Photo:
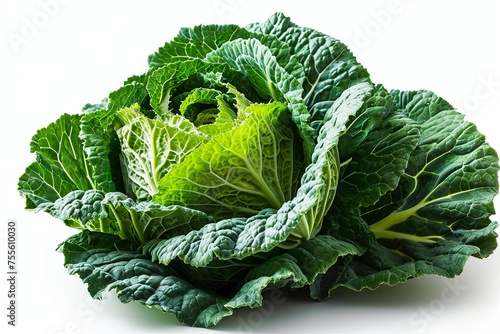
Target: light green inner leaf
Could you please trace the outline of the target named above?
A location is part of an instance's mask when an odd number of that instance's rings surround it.
[[[199,133],[193,125],[181,116],[171,114],[165,122],[148,118],[139,112],[138,105],[131,108],[125,108],[117,112],[115,124],[116,132],[119,137],[122,151],[121,157],[127,191],[128,195],[139,201],[148,200],[158,192],[158,185],[161,179],[165,175],[204,140],[203,134]]]
[[[255,104],[248,107],[248,118],[230,131],[213,136],[210,140],[196,149],[170,171],[160,182],[160,191],[153,199],[165,205],[172,204],[180,204],[202,210],[219,219],[233,217],[237,215],[252,215],[267,207],[277,209],[293,197],[297,187],[302,163],[300,156],[300,139],[294,131],[289,112],[283,104],[278,102],[269,104]]]

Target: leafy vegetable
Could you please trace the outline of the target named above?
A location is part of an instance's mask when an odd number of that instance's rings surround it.
[[[469,256],[488,257],[497,247],[496,223],[489,219],[495,212],[492,199],[498,194],[498,155],[476,128],[443,99],[428,91],[388,91],[380,84],[372,83],[367,72],[343,43],[312,29],[298,26],[279,12],[264,22],[252,24],[244,28],[233,25],[205,25],[181,29],[180,34],[149,57],[149,71],[132,76],[100,103],[85,105],[81,114],[65,115],[35,134],[30,148],[37,158],[19,179],[18,187],[28,210],[44,211],[81,231],[59,245],[69,272],[80,276],[93,297],[98,298],[106,291],[115,291],[122,302],[136,301],[173,314],[187,325],[210,327],[239,308],[261,306],[264,291],[286,287],[308,288],[313,299],[324,299],[340,285],[355,290],[392,285],[430,273],[450,277],[460,274]]]

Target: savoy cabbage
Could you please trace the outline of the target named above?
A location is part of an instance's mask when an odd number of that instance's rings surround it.
[[[37,158],[19,179],[19,191],[26,198],[26,209],[46,212],[81,231],[59,245],[69,272],[81,276],[92,296],[98,299],[104,291],[115,290],[121,302],[137,301],[175,315],[180,321],[195,326],[211,327],[240,307],[261,306],[263,290],[308,287],[312,299],[325,299],[338,286],[357,290],[392,285],[430,273],[450,277],[460,274],[469,256],[488,257],[497,247],[493,200],[498,192],[498,155],[476,128],[442,98],[429,91],[387,91],[383,85],[372,82],[368,73],[343,43],[325,34],[293,24],[287,16],[277,13],[266,21],[242,28],[235,25],[205,25],[180,29],[179,35],[149,56],[149,71],[132,76],[100,103],[83,107],[82,113],[66,114],[34,135],[30,146]]]

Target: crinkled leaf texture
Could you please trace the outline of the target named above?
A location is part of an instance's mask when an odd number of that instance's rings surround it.
[[[53,216],[62,220],[69,226],[79,229],[84,229],[92,231],[99,231],[117,235],[126,240],[141,244],[153,239],[162,238],[167,238],[199,228],[208,223],[213,222],[213,218],[203,212],[176,205],[164,206],[154,202],[148,201],[137,203],[122,193],[118,192],[103,193],[102,191],[94,190],[82,191],[76,190],[57,200],[53,203],[47,203],[43,208]]]
[[[498,155],[486,142],[483,135],[478,132],[474,125],[468,122],[443,99],[428,91],[402,92],[393,90],[392,95],[402,113],[419,124],[421,128],[421,136],[418,144],[409,157],[408,165],[396,188],[382,196],[378,202],[360,210],[360,223],[367,225],[377,239],[362,256],[346,257],[329,269],[327,273],[318,277],[313,286],[316,295],[324,299],[335,287],[344,286],[356,290],[367,288],[374,289],[383,284],[392,285],[425,275],[434,274],[450,277],[460,274],[469,256],[486,257],[497,248],[496,222],[491,222],[490,217],[494,212],[493,199],[498,192]],[[341,221],[338,216],[330,222]]]
[[[18,184],[19,191],[26,199],[26,208],[39,210],[47,203],[51,203],[72,191],[94,189],[96,185],[96,180],[94,180],[92,166],[88,165],[85,153],[79,135],[81,115],[72,115],[64,114],[55,122],[37,132],[33,137],[31,143],[31,151],[36,153],[37,161],[28,166],[25,172],[20,178]]]
[[[124,171],[127,194],[138,201],[150,200],[158,191],[158,186],[160,179],[193,150],[205,139],[203,135],[197,131],[194,125],[179,115],[171,115],[166,122],[148,118],[140,113],[138,105],[133,108],[123,108],[116,113],[115,127],[121,146],[121,165]]]
[[[303,172],[303,159],[300,137],[294,127],[286,106],[280,103],[254,104],[247,108],[249,117],[231,130],[214,136],[207,142],[199,146],[180,163],[176,164],[159,183],[159,192],[153,199],[165,205],[178,204],[202,210],[218,219],[237,216],[250,216],[265,208],[278,209],[296,193],[300,177]]]
[[[323,236],[304,242],[300,246],[285,254],[273,257],[253,267],[236,292],[230,295],[222,295],[208,291],[190,283],[190,277],[183,277],[170,267],[154,262],[147,256],[137,251],[134,245],[115,236],[97,232],[85,231],[68,239],[58,247],[65,257],[65,264],[70,274],[77,274],[88,286],[89,293],[95,298],[100,298],[105,291],[115,291],[118,298],[123,302],[135,301],[175,315],[180,321],[192,326],[208,327],[216,324],[224,317],[231,315],[236,308],[247,307],[255,308],[262,305],[263,298],[262,294],[265,289],[277,289],[287,285],[294,287],[301,287],[311,283],[318,274],[323,273],[341,256],[352,254],[359,254],[360,250],[348,242],[341,241],[329,236]]]
[[[310,112],[313,123],[321,123],[326,112],[342,92],[353,85],[364,82],[370,82],[369,74],[365,68],[361,66],[345,44],[334,38],[310,28],[298,26],[282,13],[277,13],[262,23],[251,24],[247,27],[250,31],[275,36],[290,48],[290,54],[302,65],[305,78],[303,82],[303,97]]]

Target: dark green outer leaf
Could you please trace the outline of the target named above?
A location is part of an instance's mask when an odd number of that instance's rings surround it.
[[[405,92],[393,91],[400,111],[421,125],[421,136],[418,147],[411,154],[407,168],[397,188],[383,196],[378,203],[362,210],[362,219],[378,239],[362,256],[345,258],[329,269],[327,273],[318,277],[314,284],[314,290],[324,299],[335,287],[344,286],[356,290],[365,288],[374,289],[383,284],[392,285],[425,275],[434,274],[450,277],[460,274],[466,261],[470,256],[485,257],[491,254],[497,245],[495,230],[499,224],[490,221],[490,216],[494,213],[493,198],[498,192],[498,156],[472,124],[464,121],[463,116],[451,108],[447,102],[429,91]]]
[[[273,35],[289,46],[291,55],[303,66],[306,79],[303,84],[303,98],[311,113],[313,121],[322,120],[325,113],[345,89],[362,82],[370,82],[368,72],[357,61],[346,45],[331,37],[312,29],[298,26],[282,13],[277,13],[269,18],[266,22],[248,25],[247,29],[254,32]]]
[[[257,34],[235,25],[200,25],[193,28],[182,28],[177,36],[170,42],[168,42],[153,54],[148,57],[149,64],[151,68],[158,68],[170,63],[173,63],[196,59],[204,59],[207,54],[218,49],[227,43],[239,39],[246,40],[252,38],[256,38],[263,44],[270,49],[272,53],[276,58],[279,64],[283,67],[298,80],[303,81],[304,74],[302,68],[299,63],[290,57],[290,50],[287,44],[278,40],[275,36],[264,34]]]
[[[409,157],[417,145],[420,138],[420,127],[418,123],[396,110],[394,99],[381,85],[377,85],[370,98],[366,100],[363,106],[348,125],[347,130],[339,139],[339,150],[340,160],[343,167],[335,201],[338,206],[355,213],[362,207],[370,206],[379,201],[380,197],[397,186],[400,178],[404,173],[408,163]]]
[[[203,59],[206,54],[218,48],[226,42],[239,38],[249,38],[253,34],[246,30],[236,25],[200,25],[193,28],[182,28],[177,36],[170,42],[168,42],[153,54],[148,57],[148,62],[151,67],[156,68],[161,67],[168,63],[196,59]]]
[[[26,209],[35,209],[41,205],[52,202],[74,190],[81,189],[87,190],[95,188],[95,182],[92,167],[88,165],[79,135],[80,129],[80,115],[72,115],[64,114],[56,121],[45,128],[38,130],[31,140],[31,151],[37,154],[37,161],[27,167],[26,172],[19,178],[18,189],[22,195],[26,196]]]
[[[89,293],[95,298],[100,298],[105,291],[117,290],[117,297],[123,302],[137,301],[145,305],[157,307],[163,311],[175,314],[180,321],[191,325],[208,326],[217,322],[224,316],[231,315],[231,311],[222,306],[229,300],[196,288],[178,276],[171,268],[152,262],[143,255],[133,250],[133,245],[125,245],[115,236],[85,231],[66,240],[59,248],[65,256],[65,264],[70,274],[78,274],[84,283],[88,284]],[[121,249],[116,249],[118,244]]]
[[[470,228],[483,228],[489,224],[489,217],[494,211],[492,199],[498,192],[498,155],[485,141],[484,137],[471,123],[464,121],[463,116],[449,107],[443,100],[430,92],[417,92],[407,104],[401,106],[403,113],[419,123],[422,130],[419,144],[410,157],[407,169],[397,189],[383,197],[375,207],[367,209],[362,215],[372,226],[372,230],[389,230],[393,225],[396,232],[399,228],[398,224],[408,219],[414,230],[426,220],[425,227],[428,232],[435,229],[439,235],[440,227],[448,226],[450,231],[457,230],[461,227]]]
[[[153,262],[145,256],[135,251],[136,246],[119,239],[115,236],[85,231],[70,238],[60,245],[59,249],[65,257],[65,265],[71,274],[78,274],[84,283],[88,284],[88,291],[95,298],[100,298],[105,291],[116,291],[118,299],[124,303],[135,301],[175,315],[181,321],[193,326],[209,327],[216,324],[224,317],[231,315],[236,308],[261,306],[263,301],[262,292],[267,289],[276,289],[286,286],[301,287],[312,282],[317,275],[323,273],[341,256],[348,254],[357,254],[360,250],[348,243],[339,241],[328,235],[309,240],[289,253],[274,257],[256,266],[241,283],[238,292],[226,297],[203,290],[189,283],[170,267]]]
[[[432,245],[408,242],[403,240],[393,240],[380,242],[371,247],[364,255],[352,257],[348,256],[341,259],[323,275],[319,275],[311,288],[320,299],[328,297],[333,289],[343,286],[356,291],[364,289],[374,290],[383,284],[392,286],[398,284],[403,283],[409,279],[421,277],[425,275],[438,275],[450,278],[460,274],[470,256],[478,254],[482,251],[480,247],[489,248],[496,244],[496,234],[494,230],[499,226],[495,222],[483,229],[466,232],[455,233],[454,240],[441,240]]]
[[[119,156],[120,150],[118,140],[113,129],[113,121],[115,117],[115,112],[110,110],[101,109],[101,110],[86,113],[81,118],[80,131],[79,136],[82,142],[83,148],[87,158],[88,164],[92,166],[94,173],[93,177],[96,182],[96,189],[106,192],[111,192],[123,189],[123,184],[121,170],[119,166]]]

